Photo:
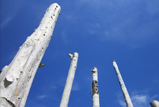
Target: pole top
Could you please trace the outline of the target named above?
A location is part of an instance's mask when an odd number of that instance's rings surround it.
[[[70,54],[69,52],[69,56],[72,60],[74,57],[78,58],[78,53],[76,52],[73,53],[75,54]]]
[[[156,100],[154,100],[150,102],[151,107],[158,107],[159,106],[159,102]]]
[[[115,60],[112,61],[114,67],[117,68],[118,68],[117,63],[116,64]]]
[[[61,8],[58,3],[53,3],[49,6],[52,7],[56,6]]]
[[[78,57],[78,53],[76,52],[74,52],[73,56],[76,57]]]
[[[93,73],[97,72],[99,70],[95,67],[93,67],[91,71]]]

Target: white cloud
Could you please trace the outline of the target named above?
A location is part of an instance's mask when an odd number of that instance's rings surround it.
[[[147,94],[138,94],[134,95],[130,98],[132,98],[132,101],[135,107],[149,107],[150,106],[150,102],[154,100],[157,96],[158,95],[151,96]]]
[[[113,41],[117,43],[127,44],[126,45],[127,47],[133,49],[139,48],[152,41],[152,40],[156,41],[154,40],[156,39],[152,39],[158,36],[157,32],[155,31],[158,27],[157,23],[158,23],[157,17],[155,20],[155,14],[159,11],[159,7],[157,7],[159,3],[155,0],[149,1],[150,2],[146,1],[128,0],[130,1],[122,0],[116,0],[112,1],[108,0],[80,0],[76,3],[80,8],[84,8],[86,7],[91,17],[86,16],[84,17],[79,17],[82,18],[94,20],[91,23],[88,21],[82,25],[86,28],[84,30],[90,34],[95,36],[98,35],[98,39],[102,41]],[[144,2],[145,6],[141,7],[141,3],[142,5]],[[96,20],[97,21],[99,22],[97,24]],[[148,11],[153,11],[151,12]]]
[[[157,99],[155,98],[159,96],[157,95],[155,95],[151,97],[151,101],[155,99]]]
[[[148,99],[149,99],[148,95],[135,95],[133,96],[132,97],[132,101],[135,107],[144,107],[148,106]]]
[[[133,96],[131,96],[131,99],[134,106],[134,107],[149,107],[149,104],[150,102],[149,102],[150,99],[148,95],[133,95]],[[121,107],[126,107],[126,103],[125,103],[125,100],[121,100],[121,98],[120,98],[120,100],[118,100],[118,102]],[[120,96],[121,97],[121,96]],[[123,96],[122,97],[123,97]]]
[[[78,91],[80,89],[79,84],[79,82],[78,84],[75,80],[72,87],[72,91]]]
[[[37,96],[37,100],[38,99],[44,100],[42,99],[49,97],[45,94]]]
[[[156,99],[157,96],[158,98],[158,95],[154,95],[152,96],[148,94],[148,90],[145,90],[141,91],[134,91],[129,94],[132,102],[134,106],[135,107],[150,107],[150,102]],[[123,94],[119,91],[116,95],[118,100],[116,101],[119,103],[120,107],[126,107],[126,103],[124,99]]]
[[[143,103],[147,102],[148,96],[146,95],[136,95],[132,97],[132,101],[133,100],[136,102]]]
[[[8,16],[4,21],[3,20],[0,26],[2,28],[8,24],[9,22],[13,20],[15,16],[10,16],[12,17]]]
[[[57,86],[51,86],[49,89],[53,90],[57,89]]]
[[[65,15],[66,19],[70,21],[76,21],[77,19],[77,17],[72,14],[74,13],[70,13],[66,15],[65,13]]]
[[[104,7],[105,6],[109,8],[118,8],[118,6],[123,6],[121,7],[125,6],[130,5],[128,4],[139,2],[138,0],[112,0],[114,1],[110,0],[78,0],[77,3],[79,5],[87,4],[88,5],[94,8],[95,7],[99,7],[103,6]]]
[[[120,100],[118,101],[121,106],[122,107],[126,107],[126,103],[122,100]]]

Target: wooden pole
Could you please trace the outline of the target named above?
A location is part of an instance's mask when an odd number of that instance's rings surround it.
[[[117,65],[115,61],[113,61],[113,65],[117,75],[121,89],[126,103],[127,107],[133,107],[133,105],[128,92],[125,85],[119,70]]]
[[[159,102],[156,100],[154,100],[150,102],[151,107],[159,107]]]
[[[20,47],[18,52],[10,64],[2,69],[2,73],[0,75],[0,107],[24,107],[27,99],[28,95],[30,89],[35,75],[43,56],[48,46],[51,39],[52,35],[58,16],[60,13],[61,8],[57,3],[53,3],[55,4],[50,5],[41,21],[41,22],[38,28],[33,32],[31,36],[29,36],[21,47]]]
[[[98,84],[98,69],[95,67],[91,70],[92,74],[92,95],[93,107],[100,107],[99,98]]]
[[[65,86],[62,97],[61,102],[59,107],[67,107],[68,105],[70,95],[73,82],[75,74],[76,68],[77,68],[78,54],[76,51],[73,55],[71,54],[69,54],[70,59],[71,57],[71,62],[70,67],[67,78]]]

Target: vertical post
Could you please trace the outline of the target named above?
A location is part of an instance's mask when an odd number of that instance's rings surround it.
[[[133,105],[127,90],[121,75],[117,65],[115,61],[113,61],[113,65],[117,75],[121,89],[126,103],[127,107],[133,107]]]
[[[57,3],[53,3],[55,4],[50,5],[41,21],[41,22],[38,28],[35,30],[34,31],[31,36],[29,36],[21,47],[20,47],[18,52],[12,61],[9,65],[10,66],[5,66],[2,70],[0,77],[0,107],[24,107],[27,99],[28,95],[30,89],[35,75],[43,56],[48,46],[51,39],[52,35],[58,16],[60,13],[61,8]]]
[[[67,107],[68,105],[70,95],[73,82],[75,74],[76,68],[77,68],[78,54],[76,51],[73,55],[71,54],[69,54],[70,59],[71,57],[71,62],[70,67],[67,78],[65,86],[62,97],[61,102],[59,107]]]
[[[151,107],[159,107],[159,102],[156,100],[154,100],[150,102]]]
[[[92,95],[93,107],[100,107],[99,101],[99,97],[98,84],[98,69],[95,67],[91,70],[92,74]]]

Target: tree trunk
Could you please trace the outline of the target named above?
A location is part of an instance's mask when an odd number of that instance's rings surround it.
[[[0,75],[0,102],[4,102],[2,103],[4,104],[0,103],[0,106],[9,107],[24,107],[27,99],[30,88],[39,65],[46,50],[48,46],[51,39],[52,35],[55,25],[56,22],[61,9],[61,7],[56,3],[55,3],[51,5],[50,6],[47,10],[38,28],[33,32],[31,36],[29,36],[21,47],[20,47],[18,52],[12,61],[9,65],[4,67],[1,74]]]

